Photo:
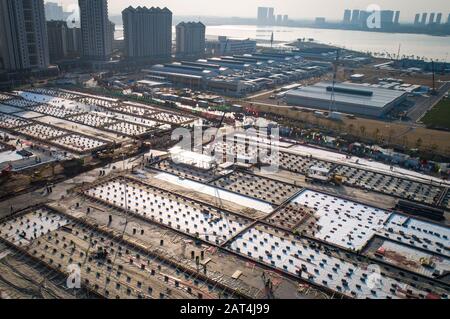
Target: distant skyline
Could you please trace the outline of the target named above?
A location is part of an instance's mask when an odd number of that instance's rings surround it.
[[[415,13],[424,12],[442,12],[445,18],[450,12],[450,0],[444,0],[369,0],[287,0],[229,0],[225,1],[203,0],[157,0],[153,1],[147,0],[109,0],[110,15],[120,15],[124,8],[130,6],[145,6],[149,7],[153,6],[168,7],[172,11],[175,16],[184,16],[188,15],[195,16],[238,17],[249,18],[256,18],[257,6],[267,6],[274,7],[277,14],[289,14],[290,18],[297,19],[313,19],[320,16],[332,20],[338,20],[342,19],[345,8],[354,9],[364,9],[373,4],[379,5],[381,9],[400,10],[401,14],[400,21],[413,21]],[[64,5],[66,8],[71,5],[79,3],[77,0],[45,0],[45,2],[55,2]]]

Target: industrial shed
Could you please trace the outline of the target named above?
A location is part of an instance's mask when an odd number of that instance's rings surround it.
[[[334,101],[333,110],[346,113],[360,115],[376,117],[381,117],[388,112],[394,107],[402,103],[406,99],[407,93],[395,90],[373,87],[348,83],[338,83],[334,89]],[[331,82],[321,82],[314,85],[300,88],[287,92],[286,97],[286,102],[290,105],[301,106],[314,109],[326,110],[330,109],[333,87]]]

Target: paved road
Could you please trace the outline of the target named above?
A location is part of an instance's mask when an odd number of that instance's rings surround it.
[[[419,98],[419,101],[417,101],[415,106],[409,111],[407,115],[411,120],[413,122],[417,122],[430,110],[437,104],[450,89],[450,82],[445,82],[438,90],[437,95],[431,96],[428,98]]]

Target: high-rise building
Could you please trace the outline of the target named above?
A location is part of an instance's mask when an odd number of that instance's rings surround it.
[[[427,18],[428,14],[426,13],[422,13],[421,23],[419,24],[425,25],[427,21]]]
[[[324,17],[316,17],[315,20],[315,24],[319,26],[321,26],[325,24],[326,24],[326,18]]]
[[[436,16],[436,20],[435,23],[437,24],[441,24],[442,20],[442,13],[438,13]]]
[[[66,36],[67,42],[67,50],[68,54],[73,56],[77,56],[81,55],[82,51],[82,42],[81,29],[79,28],[73,27],[75,28],[68,28],[67,31],[67,38]]]
[[[367,28],[369,27],[368,20],[369,18],[373,13],[374,12],[364,11],[363,10],[359,12],[359,19],[358,24],[363,28]]]
[[[351,20],[351,17],[352,13],[350,9],[346,9],[344,12],[343,23],[346,24],[350,24]]]
[[[79,0],[82,41],[82,54],[84,58],[95,60],[106,60],[110,57],[112,50],[110,38],[110,23],[108,19],[108,4],[107,0]]]
[[[431,13],[430,15],[428,24],[433,24],[435,21],[435,13]]]
[[[273,7],[269,8],[268,9],[268,21],[270,25],[276,24],[275,23],[275,12]]]
[[[43,0],[0,0],[0,51],[4,68],[11,71],[37,69],[46,69],[49,65],[49,57],[47,31],[45,17],[44,4]]]
[[[400,15],[400,11],[395,11],[394,22],[394,24],[398,25],[399,23]]]
[[[68,29],[66,21],[53,21],[47,21],[48,39],[50,60],[52,62],[58,61],[63,59],[67,56],[68,50],[68,45],[67,41]]]
[[[124,31],[125,52],[128,58],[143,58],[170,59],[172,50],[172,12],[167,8],[154,8],[139,7],[137,8],[129,7],[122,12]]]
[[[356,10],[356,9],[352,11],[351,23],[354,24],[360,24],[360,10]]]
[[[283,17],[280,13],[279,15],[278,13],[276,21],[277,25],[281,25],[283,22]]]
[[[418,25],[420,22],[420,15],[418,12],[415,16],[414,23],[414,25]]]
[[[266,7],[258,7],[257,20],[259,25],[266,25],[268,21],[268,8]]]
[[[391,10],[383,10],[380,12],[381,20],[381,26],[382,28],[391,26],[393,24],[395,12]]]
[[[204,24],[200,22],[180,22],[176,27],[176,52],[177,56],[182,57],[200,57],[204,55],[206,47],[205,40],[205,32],[206,28]]]
[[[108,26],[108,36],[109,34],[108,41],[109,41],[108,45],[110,45],[112,49],[115,37],[115,24],[113,22],[109,21]]]
[[[62,6],[57,3],[52,2],[48,2],[44,4],[45,8],[45,16],[47,21],[56,20],[65,20],[70,16],[70,12],[65,12]]]

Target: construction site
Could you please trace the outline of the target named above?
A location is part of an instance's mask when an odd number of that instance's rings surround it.
[[[15,188],[15,192],[25,191],[47,179],[47,183],[70,176],[116,159],[131,156],[149,148],[150,144],[146,139],[151,139],[153,144],[165,143],[173,128],[193,125],[195,117],[148,107],[106,98],[100,99],[85,94],[58,90],[37,88],[26,91],[15,91],[3,96],[0,107],[0,139],[4,148],[9,144],[10,152],[1,152],[0,159],[1,177],[5,186],[0,192],[0,196],[6,196],[11,187]],[[140,108],[146,114],[137,112]]]
[[[234,125],[227,124],[226,115],[203,118],[192,112],[59,88],[36,88],[2,93],[0,109],[0,166],[2,170],[0,193],[0,298],[27,298],[194,299],[448,299],[450,294],[449,212],[450,183],[438,177],[348,155],[306,144],[296,139],[280,138],[269,131],[249,132],[237,119]],[[216,133],[194,142],[195,151],[174,147],[179,141],[170,135],[178,127],[192,132],[196,126],[205,129],[212,128]]]

